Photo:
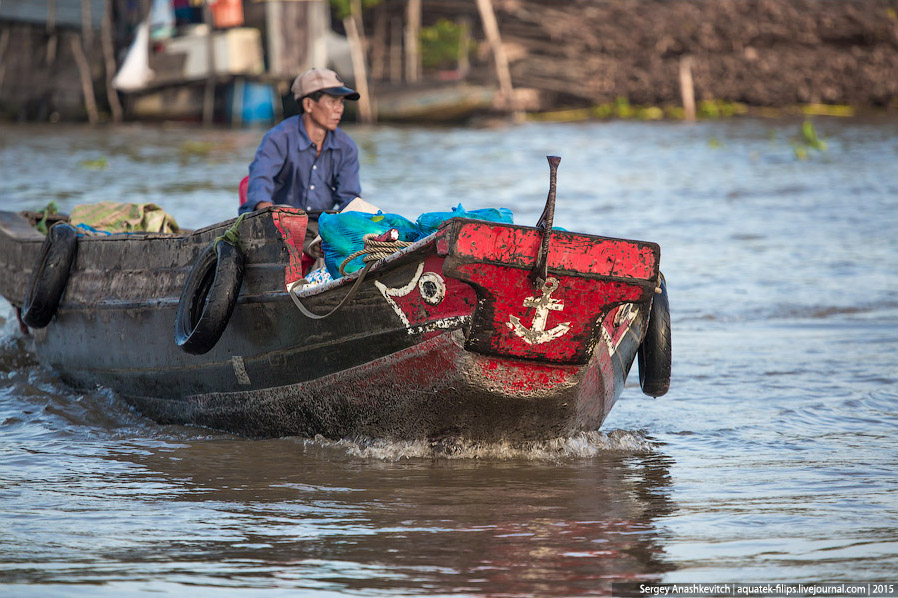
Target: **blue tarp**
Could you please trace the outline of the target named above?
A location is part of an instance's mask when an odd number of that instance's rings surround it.
[[[335,279],[340,277],[340,266],[349,255],[364,248],[364,234],[382,234],[391,229],[396,229],[399,233],[399,241],[413,242],[433,234],[446,221],[452,218],[460,217],[513,224],[513,213],[507,208],[473,210],[467,212],[460,204],[448,212],[432,212],[420,214],[415,223],[397,214],[350,212],[334,214],[322,213],[318,221],[327,270]],[[348,274],[364,267],[363,257],[359,256],[351,261],[344,269]]]

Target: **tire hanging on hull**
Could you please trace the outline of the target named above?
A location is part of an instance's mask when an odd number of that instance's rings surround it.
[[[244,270],[244,255],[237,245],[226,240],[217,240],[201,253],[187,279],[178,304],[175,326],[175,342],[185,352],[196,355],[205,354],[214,347],[224,332],[235,306],[242,282]]]
[[[640,385],[644,394],[654,397],[663,396],[669,390],[672,364],[671,335],[669,303],[665,280],[662,274],[660,281],[660,292],[654,296],[650,313],[646,334],[637,351]]]
[[[69,224],[59,222],[50,229],[43,243],[38,260],[27,288],[22,308],[21,319],[30,328],[42,328],[48,325],[55,314],[67,285],[69,274],[77,252],[77,230]]]

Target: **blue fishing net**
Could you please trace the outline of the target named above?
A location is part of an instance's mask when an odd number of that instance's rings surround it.
[[[414,242],[435,232],[444,221],[458,217],[513,224],[513,213],[507,208],[492,208],[467,211],[460,204],[449,212],[433,212],[421,214],[415,223],[397,214],[350,212],[334,214],[322,213],[318,221],[325,263],[328,271],[334,279],[341,277],[340,266],[352,253],[364,249],[364,235],[369,234],[382,234],[392,228],[398,231],[400,241]],[[354,272],[364,267],[363,256],[358,256],[348,263],[344,269],[346,273]]]
[[[455,217],[461,217],[502,223],[513,224],[513,216],[512,211],[506,208],[490,208],[473,210],[469,211],[465,210],[460,203],[458,206],[453,208],[451,212],[430,212],[421,214],[418,218],[416,222],[422,238],[435,232],[440,226],[445,221]]]
[[[352,212],[345,212],[336,214],[321,213],[318,222],[325,262],[328,271],[334,279],[341,277],[340,266],[349,255],[364,248],[364,234],[381,234],[392,228],[397,229],[400,241],[413,242],[419,238],[419,231],[415,224],[402,216],[395,214]],[[344,269],[346,273],[354,272],[364,267],[363,257],[359,256],[351,261]]]

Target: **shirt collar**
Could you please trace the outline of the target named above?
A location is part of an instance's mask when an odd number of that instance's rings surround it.
[[[305,129],[302,114],[299,114],[297,120],[297,125],[299,136],[299,142],[298,146],[300,151],[308,149],[312,144],[311,140]]]
[[[299,146],[299,150],[305,150],[312,146],[312,142],[305,128],[303,119],[300,113],[298,120],[298,128],[300,139]],[[326,134],[322,150],[333,149],[338,149],[338,146],[336,138],[336,130],[332,132],[330,131]]]

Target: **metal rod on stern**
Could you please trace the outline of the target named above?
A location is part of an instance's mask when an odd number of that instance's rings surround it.
[[[550,185],[545,207],[536,225],[541,231],[542,237],[540,247],[535,266],[530,275],[531,280],[535,286],[540,287],[544,284],[547,278],[547,260],[549,248],[550,236],[553,225],[556,197],[557,170],[561,160],[559,156],[551,156],[547,157],[550,169]]]

